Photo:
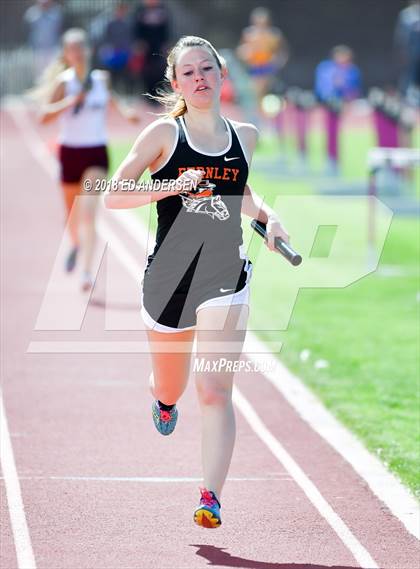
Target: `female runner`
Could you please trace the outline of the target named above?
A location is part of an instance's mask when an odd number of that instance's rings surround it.
[[[71,272],[74,268],[80,247],[84,255],[82,279],[82,290],[89,291],[92,286],[91,266],[96,238],[95,221],[99,194],[90,193],[90,199],[74,200],[77,196],[84,193],[84,184],[89,182],[94,189],[96,181],[106,178],[108,167],[106,120],[107,111],[111,105],[126,119],[135,122],[140,121],[137,113],[118,102],[111,92],[108,72],[100,70],[90,70],[89,53],[86,34],[83,29],[73,28],[64,33],[62,41],[63,45],[61,56],[47,70],[41,85],[35,92],[47,94],[47,101],[41,109],[40,121],[43,125],[58,118],[60,122],[59,147],[59,157],[61,173],[61,182],[68,220],[68,225],[72,246],[66,261],[66,271]]]
[[[211,44],[203,38],[188,36],[180,39],[168,55],[166,75],[173,91],[159,98],[170,107],[169,113],[144,129],[111,181],[115,189],[104,196],[107,208],[130,208],[156,202],[158,217],[156,244],[144,274],[142,315],[146,325],[152,358],[151,391],[154,398],[152,409],[154,423],[161,434],[168,435],[174,430],[178,415],[176,404],[185,390],[189,376],[192,346],[196,337],[198,361],[212,357],[194,374],[202,419],[202,459],[204,484],[199,505],[194,514],[194,521],[202,527],[215,528],[221,525],[220,502],[233,451],[235,435],[235,420],[232,402],[233,364],[240,358],[248,315],[251,264],[242,251],[241,212],[267,223],[269,249],[274,251],[274,237],[279,236],[288,242],[289,238],[274,211],[262,203],[247,184],[249,166],[257,138],[257,131],[253,125],[230,121],[220,114],[220,91],[226,72],[225,63]],[[123,185],[138,179],[148,167],[153,180],[160,182],[162,190],[123,192]],[[171,191],[163,187],[163,180],[177,181]],[[221,368],[217,364],[223,359],[232,365]]]

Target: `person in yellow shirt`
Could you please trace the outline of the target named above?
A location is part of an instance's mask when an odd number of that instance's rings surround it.
[[[284,66],[288,59],[289,54],[289,50],[287,42],[280,29],[271,25],[271,18],[270,13],[266,8],[260,7],[254,9],[250,15],[250,26],[245,28],[242,33],[241,41],[237,49],[237,57],[246,65],[249,74],[253,81],[257,99],[260,107],[263,97],[269,92],[274,80],[280,69]]]

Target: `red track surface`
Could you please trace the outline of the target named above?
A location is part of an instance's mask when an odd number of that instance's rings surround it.
[[[174,435],[164,438],[156,432],[151,419],[151,396],[148,389],[149,354],[27,354],[28,343],[42,340],[107,341],[117,339],[134,341],[144,339],[143,332],[105,332],[103,301],[106,268],[103,263],[81,332],[33,331],[62,235],[62,200],[57,187],[29,150],[9,113],[1,112],[3,141],[2,168],[3,287],[2,294],[3,323],[2,350],[4,360],[3,395],[28,525],[38,569],[197,569],[209,566],[255,569],[352,569],[360,565],[290,476],[237,412],[237,440],[229,478],[266,478],[262,480],[227,481],[222,500],[223,526],[212,531],[196,527],[191,519],[198,500],[198,482],[147,482],[114,478],[145,477],[200,477],[200,417],[192,380],[179,404],[180,418]],[[261,375],[251,373],[238,375],[235,382],[263,420],[382,569],[417,569],[419,560],[418,543],[368,489],[365,482],[303,421],[283,398]],[[17,563],[3,481],[1,479],[1,568],[16,569]],[[123,267],[113,262],[115,282],[125,296],[129,288],[133,296],[119,299],[125,306],[110,308],[137,318],[138,292]],[[118,225],[113,226],[137,260],[143,255]],[[78,295],[78,281],[74,278],[74,295]],[[76,480],[69,477],[87,477],[92,479]]]

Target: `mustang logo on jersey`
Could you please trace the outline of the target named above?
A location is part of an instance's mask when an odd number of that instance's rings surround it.
[[[207,180],[202,180],[195,190],[185,193],[180,193],[183,205],[189,213],[199,213],[209,215],[213,220],[216,216],[219,220],[223,221],[227,220],[230,216],[229,212],[225,204],[222,200],[220,195],[216,196],[213,195],[213,190],[216,186]]]

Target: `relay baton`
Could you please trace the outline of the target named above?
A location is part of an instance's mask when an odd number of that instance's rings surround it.
[[[302,257],[297,252],[292,249],[292,247],[279,237],[275,237],[275,246],[276,250],[280,252],[293,266],[298,266],[302,261]],[[267,237],[266,228],[266,224],[263,223],[255,219],[251,220],[251,226],[261,237],[265,238]]]
[[[81,92],[86,94],[92,87],[92,76],[91,74],[92,70],[90,69],[87,74],[83,83],[82,84],[82,88]],[[80,101],[74,106],[73,110],[73,114],[75,115],[79,113],[83,106],[84,102]]]

